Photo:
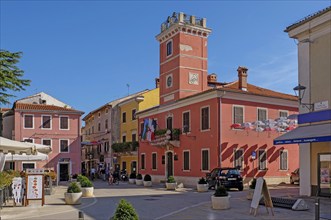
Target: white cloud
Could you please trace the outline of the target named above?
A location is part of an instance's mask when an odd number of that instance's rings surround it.
[[[297,51],[293,51],[284,55],[275,56],[270,58],[263,63],[255,67],[250,68],[249,73],[249,82],[255,85],[265,88],[285,93],[293,94],[293,87],[297,84],[298,78],[298,70]]]

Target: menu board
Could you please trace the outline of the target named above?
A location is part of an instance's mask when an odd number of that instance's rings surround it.
[[[42,199],[43,197],[43,175],[28,175],[27,180],[27,199]]]

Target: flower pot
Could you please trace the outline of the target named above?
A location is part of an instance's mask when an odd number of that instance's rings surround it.
[[[143,181],[143,185],[146,187],[151,187],[152,185],[152,181]]]
[[[129,183],[131,184],[135,184],[136,179],[129,179]]]
[[[94,187],[83,187],[81,188],[82,192],[82,196],[85,197],[93,197],[93,195]]]
[[[64,194],[65,202],[66,204],[71,205],[79,204],[81,203],[82,193],[83,192],[75,193],[69,193],[65,192]]]
[[[177,185],[177,183],[167,183],[166,181],[166,189],[169,190],[175,190]]]
[[[231,208],[230,207],[230,196],[219,197],[215,197],[213,194],[211,197],[212,203],[212,207],[213,209],[217,209],[222,210]]]
[[[136,179],[136,185],[143,185],[143,180],[141,179]]]
[[[209,187],[209,185],[207,184],[197,184],[197,191],[200,192],[207,192]]]
[[[248,200],[252,200],[254,192],[254,189],[249,188],[248,193],[246,197]]]

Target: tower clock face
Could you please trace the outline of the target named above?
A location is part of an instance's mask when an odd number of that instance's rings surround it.
[[[189,73],[189,84],[191,84],[198,85],[199,83],[199,79],[198,74],[194,73]]]
[[[171,87],[172,85],[172,76],[168,76],[167,79],[167,87]]]

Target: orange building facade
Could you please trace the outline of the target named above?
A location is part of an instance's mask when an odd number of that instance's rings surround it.
[[[215,167],[239,167],[247,183],[253,177],[264,176],[269,183],[289,182],[289,174],[299,166],[297,145],[273,146],[273,139],[294,126],[295,122],[286,117],[297,113],[297,99],[293,96],[258,87],[247,83],[248,69],[244,67],[238,67],[238,80],[230,83],[223,83],[217,82],[217,74],[208,74],[208,57],[207,53],[208,39],[211,29],[206,28],[206,18],[198,18],[180,13],[175,13],[161,25],[161,33],[156,37],[160,44],[160,105],[155,107],[138,112],[140,139],[138,157],[138,172],[144,174],[150,174],[155,182],[161,181],[172,175],[178,182],[182,182],[186,185],[195,185],[199,177],[204,176]],[[252,154],[257,155],[253,161]]]

